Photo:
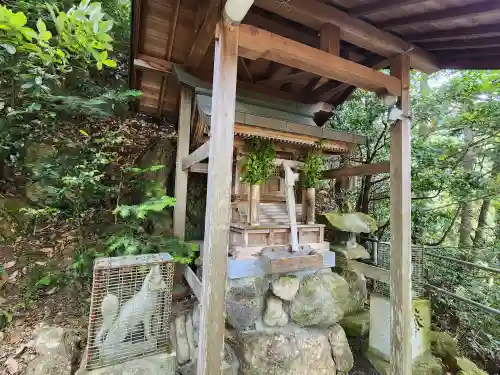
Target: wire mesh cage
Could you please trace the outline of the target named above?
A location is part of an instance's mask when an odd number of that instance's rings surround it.
[[[88,370],[124,362],[129,360],[148,355],[170,353],[172,358],[172,375],[174,370],[175,355],[172,351],[170,343],[170,319],[174,270],[174,264],[169,254],[150,254],[152,255],[129,256],[96,259],[94,266],[90,316],[89,323],[87,367]]]
[[[424,253],[423,248],[412,246],[412,265],[411,269],[412,273],[412,298],[420,298],[424,296]],[[391,251],[389,243],[379,242],[377,248],[376,254],[377,266],[384,269],[390,270],[390,257]],[[390,295],[390,285],[379,281],[374,281],[373,288],[373,292],[389,297]]]

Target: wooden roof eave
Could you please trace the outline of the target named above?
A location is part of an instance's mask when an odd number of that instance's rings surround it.
[[[262,129],[263,135],[267,130],[267,134],[271,139],[274,135],[276,140],[280,140],[279,133],[283,133],[283,139],[290,140],[294,135],[297,139],[297,143],[301,143],[301,137],[313,137],[317,142],[326,141],[331,141],[331,147],[336,148],[335,142],[345,143],[347,148],[366,142],[366,137],[357,135],[351,133],[333,130],[316,126],[314,122],[315,106],[305,105],[267,97],[265,99],[261,96],[248,97],[239,95],[237,99],[235,109],[235,122],[243,126],[249,126]],[[195,112],[200,117],[200,122],[208,128],[211,121],[212,92],[205,83],[179,69],[175,69],[181,82],[193,87],[195,92]],[[241,135],[258,136],[258,132],[252,131],[243,131]],[[285,110],[300,110],[300,113]],[[307,138],[306,143],[310,144],[311,138]],[[196,87],[197,84],[203,87]],[[240,126],[240,130],[245,129]]]

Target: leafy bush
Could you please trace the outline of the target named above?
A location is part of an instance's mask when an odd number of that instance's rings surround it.
[[[313,188],[317,186],[320,180],[321,174],[323,172],[325,165],[325,160],[323,156],[316,150],[309,152],[306,157],[304,167],[303,165],[302,172],[303,176],[302,183],[305,188]]]
[[[247,144],[247,152],[244,169],[241,177],[242,181],[249,183],[251,185],[262,184],[271,176],[274,169],[274,161],[276,157],[276,152],[273,144],[269,141],[256,138],[252,138]]]

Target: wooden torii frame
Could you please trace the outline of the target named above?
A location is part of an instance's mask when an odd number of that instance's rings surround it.
[[[230,216],[231,184],[238,57],[243,56],[251,59],[264,58],[303,70],[324,77],[334,79],[379,93],[389,93],[399,97],[399,106],[404,116],[391,127],[390,173],[391,177],[391,293],[392,315],[391,342],[392,350],[391,375],[406,375],[411,373],[412,360],[411,349],[411,324],[412,320],[411,299],[411,205],[409,97],[410,55],[401,54],[390,59],[391,76],[334,55],[326,51],[319,50],[248,25],[233,25],[221,19],[216,29],[212,105],[211,140],[189,155],[189,134],[192,94],[186,87],[181,90],[181,99],[175,197],[177,201],[174,217],[174,230],[177,236],[184,238],[187,179],[189,167],[209,157],[207,197],[203,251],[203,272],[202,285],[195,288],[201,303],[201,315],[197,375],[213,375],[220,374],[224,344],[225,320],[225,298]],[[387,165],[380,167],[386,172]]]

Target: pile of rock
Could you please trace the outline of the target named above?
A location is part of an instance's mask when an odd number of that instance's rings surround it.
[[[226,317],[231,329],[228,333],[228,340],[235,349],[240,363],[240,375],[295,375],[307,373],[311,375],[330,374],[347,374],[353,365],[353,357],[343,329],[338,323],[343,317],[350,300],[349,285],[344,278],[328,269],[322,269],[308,274],[258,277],[231,280],[226,299]]]

